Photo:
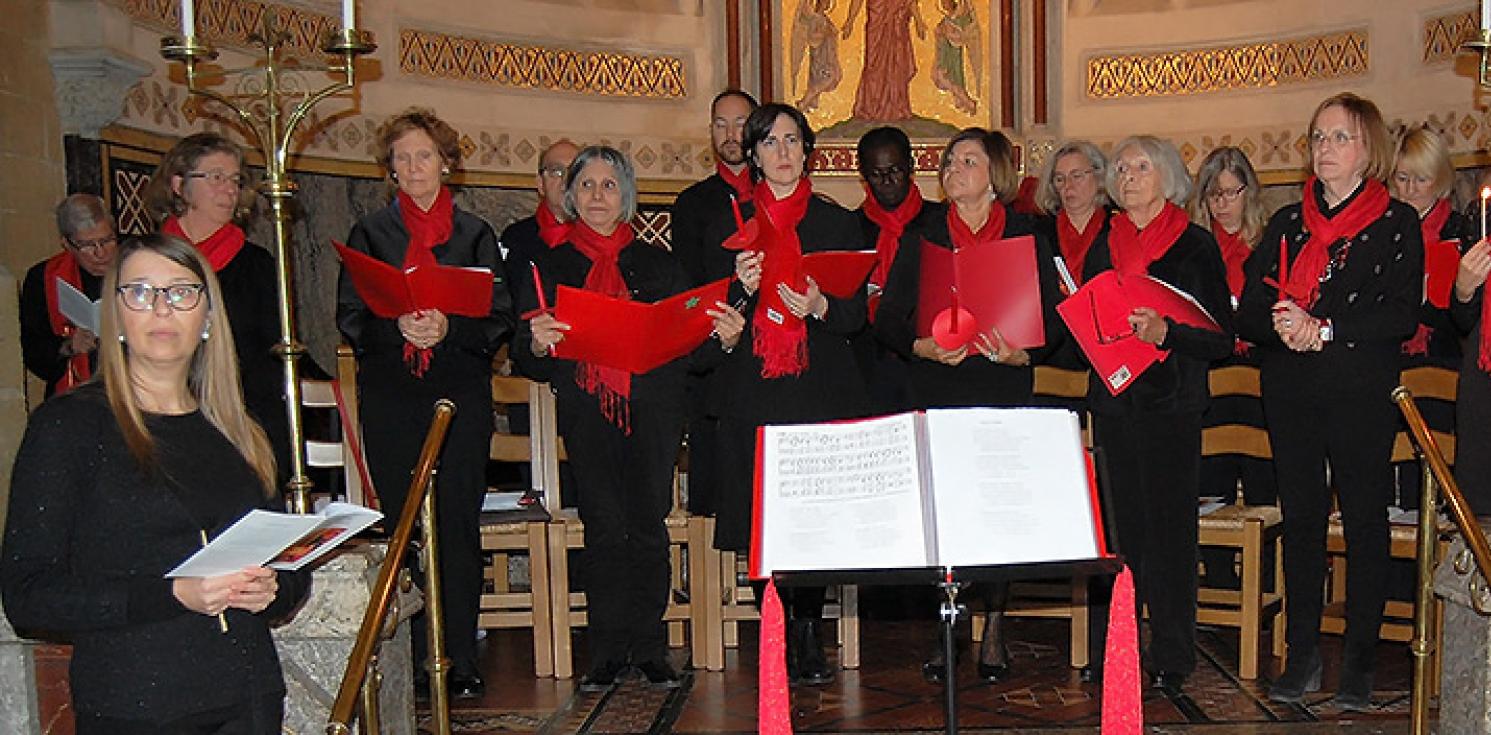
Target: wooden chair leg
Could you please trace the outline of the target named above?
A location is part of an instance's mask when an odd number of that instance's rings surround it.
[[[856,585],[842,585],[840,589],[840,617],[837,625],[841,648],[840,653],[840,664],[843,669],[858,669],[860,665],[860,622],[858,614],[858,589]]]
[[[532,603],[532,622],[534,665],[536,677],[549,677],[554,676],[553,613],[550,584],[550,571],[547,524],[542,522],[529,522],[527,527],[530,562],[530,595]]]
[[[724,667],[723,607],[726,603],[723,581],[723,554],[712,547],[712,540],[714,532],[715,518],[705,518],[704,525],[705,544],[700,547],[703,551],[698,560],[705,572],[699,576],[703,587],[703,596],[697,604],[701,606],[700,617],[700,628],[701,644],[704,650],[704,668],[710,671],[722,671]]]
[[[1247,519],[1243,526],[1243,546],[1241,552],[1242,565],[1240,611],[1240,651],[1239,674],[1243,680],[1256,679],[1258,674],[1259,650],[1262,623],[1261,616],[1262,595],[1261,572],[1263,523],[1257,519]]]
[[[733,607],[739,604],[738,594],[736,553],[727,551],[721,554],[721,570],[723,577],[723,584],[727,592],[727,604]],[[734,648],[739,646],[739,636],[738,625],[734,620],[722,619],[721,629],[723,646],[727,648]]]
[[[1070,665],[1074,668],[1082,668],[1089,664],[1089,639],[1088,635],[1089,611],[1087,604],[1087,577],[1078,575],[1072,578],[1070,626]]]
[[[548,535],[549,547],[550,577],[553,624],[553,635],[554,677],[560,679],[568,679],[573,677],[572,643],[572,629],[573,625],[568,570],[566,528],[564,522],[552,523]]]
[[[1273,640],[1272,645],[1274,657],[1282,660],[1286,655],[1286,637],[1287,621],[1284,610],[1287,603],[1287,591],[1284,584],[1282,540],[1282,532],[1274,543],[1274,556],[1275,562],[1274,569],[1275,591],[1285,597],[1280,601],[1279,612],[1274,616],[1272,636]]]

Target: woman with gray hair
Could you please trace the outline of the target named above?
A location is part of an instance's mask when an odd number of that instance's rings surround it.
[[[1138,306],[1127,317],[1135,338],[1169,352],[1169,358],[1151,366],[1115,397],[1094,373],[1088,395],[1096,443],[1105,454],[1109,483],[1109,508],[1117,547],[1134,573],[1138,610],[1148,605],[1152,633],[1145,663],[1157,686],[1176,692],[1194,668],[1197,572],[1196,496],[1201,454],[1201,418],[1208,401],[1208,365],[1232,351],[1231,311],[1223,264],[1214,237],[1189,221],[1181,206],[1191,193],[1191,180],[1174,145],[1150,136],[1135,136],[1120,142],[1106,179],[1107,192],[1121,208],[1086,258],[1085,274],[1089,279],[1110,268],[1126,276],[1151,276],[1195,297],[1223,326],[1220,332],[1177,323],[1147,306]],[[1101,660],[1102,642],[1098,640],[1096,660]]]
[[[117,254],[117,239],[114,222],[102,200],[94,194],[78,193],[65,198],[56,208],[56,220],[63,250],[27,270],[20,294],[21,341],[25,367],[46,382],[46,396],[63,393],[84,382],[91,376],[97,345],[96,335],[85,325],[73,324],[63,313],[60,306],[59,280],[92,300],[100,298],[103,275]]]
[[[670,509],[673,471],[684,425],[684,380],[690,359],[686,356],[643,374],[553,356],[553,350],[570,327],[549,313],[541,313],[521,325],[514,357],[524,374],[553,384],[558,398],[559,422],[581,493],[578,509],[587,534],[581,572],[589,603],[590,666],[580,685],[589,691],[609,688],[627,668],[635,665],[652,685],[677,687],[680,678],[668,661],[664,615],[669,589],[668,540],[664,520]],[[668,250],[637,240],[630,223],[635,214],[637,193],[633,167],[622,152],[606,146],[589,146],[581,151],[566,171],[564,209],[573,226],[567,241],[545,251],[534,262],[542,283],[521,272],[514,287],[519,314],[539,311],[538,286],[545,291],[544,303],[553,303],[560,284],[618,298],[654,303],[687,290],[693,285],[681,262]],[[719,301],[710,311],[719,339],[700,346],[699,357],[733,349],[745,324],[741,314]]]
[[[1051,154],[1042,170],[1036,192],[1036,201],[1041,210],[1051,216],[1050,237],[1058,246],[1059,253],[1073,278],[1080,286],[1086,256],[1097,237],[1108,226],[1107,195],[1104,186],[1107,169],[1107,159],[1097,147],[1088,141],[1075,140],[1064,143]]]

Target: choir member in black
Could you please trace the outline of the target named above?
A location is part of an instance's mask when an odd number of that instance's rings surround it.
[[[746,124],[744,146],[755,183],[753,202],[743,207],[744,215],[775,231],[769,256],[749,249],[736,256],[736,272],[741,284],[730,297],[746,296],[747,326],[740,344],[719,367],[720,455],[721,489],[715,547],[745,553],[752,539],[752,484],[757,428],[765,424],[808,423],[863,416],[868,402],[849,340],[865,323],[866,303],[863,288],[847,299],[824,294],[812,280],[796,281],[802,252],[862,249],[860,226],[852,213],[814,194],[805,167],[816,137],[801,112],[783,104],[766,104],[754,111]],[[824,588],[794,587],[783,595],[790,621],[787,644],[789,678],[814,684],[830,682],[834,675],[824,655],[818,627],[822,614]],[[737,229],[732,217],[711,223],[705,239],[715,248]],[[763,208],[769,216],[756,217]]]
[[[1397,144],[1394,168],[1389,184],[1393,196],[1417,210],[1422,240],[1427,250],[1431,243],[1451,240],[1462,253],[1474,243],[1478,234],[1470,221],[1455,210],[1451,199],[1454,183],[1454,170],[1444,138],[1426,127],[1415,127],[1404,132]],[[1441,309],[1428,302],[1427,297],[1420,307],[1419,324],[1415,333],[1401,348],[1405,357],[1401,366],[1434,365],[1453,368],[1460,364],[1462,353],[1459,334],[1447,309]],[[1441,430],[1449,426],[1435,426]]]
[[[1456,406],[1456,444],[1454,467],[1457,483],[1476,514],[1480,516],[1491,515],[1491,453],[1486,450],[1491,444],[1491,378],[1491,336],[1483,331],[1487,301],[1484,297],[1484,285],[1491,268],[1491,243],[1482,238],[1462,256],[1451,298],[1451,312],[1459,328],[1469,334],[1460,367]]]
[[[687,270],[694,284],[698,286],[734,273],[734,253],[717,247],[717,243],[706,242],[706,231],[713,222],[733,221],[731,196],[743,205],[751,201],[754,187],[742,142],[746,120],[759,104],[750,94],[736,89],[727,89],[717,95],[711,103],[710,137],[715,160],[715,173],[683,190],[676,199],[671,211],[672,249]],[[712,394],[721,388],[713,370],[700,367],[704,371],[691,374],[687,379],[688,508],[693,514],[710,515],[715,513],[720,480],[718,474],[718,399]]]
[[[113,220],[102,200],[95,195],[80,193],[65,198],[57,207],[55,213],[62,246],[62,251],[28,269],[20,293],[20,335],[24,362],[28,370],[46,382],[46,396],[63,393],[91,377],[98,337],[86,328],[70,323],[59,307],[59,279],[76,289],[91,300],[99,300],[103,274],[113,262],[117,252],[117,236]]]
[[[1220,323],[1221,331],[1180,324],[1142,305],[1127,317],[1135,338],[1169,352],[1168,359],[1151,365],[1120,394],[1114,397],[1095,373],[1090,379],[1088,401],[1092,412],[1095,444],[1103,453],[1109,484],[1107,496],[1117,547],[1134,574],[1137,606],[1148,605],[1151,635],[1145,665],[1158,687],[1177,692],[1194,668],[1197,576],[1196,488],[1199,483],[1202,415],[1208,403],[1208,364],[1229,355],[1233,347],[1232,316],[1223,263],[1215,240],[1207,230],[1190,223],[1181,205],[1191,193],[1192,183],[1175,146],[1150,136],[1136,136],[1119,143],[1107,179],[1107,191],[1121,209],[1089,251],[1084,267],[1087,280],[1110,268],[1124,275],[1149,275],[1193,296]]]
[[[1106,230],[1110,216],[1108,196],[1104,188],[1108,162],[1101,150],[1087,140],[1073,140],[1060,145],[1048,159],[1040,174],[1035,194],[1036,205],[1049,216],[1038,219],[1037,227],[1055,247],[1075,284],[1080,286],[1086,256],[1097,237]],[[1073,370],[1086,370],[1087,366],[1075,341],[1066,340],[1048,355],[1045,362],[1055,367]],[[1085,401],[1081,399],[1040,399],[1036,402],[1058,405],[1085,414]]]
[[[1215,149],[1204,159],[1198,171],[1196,193],[1189,208],[1192,220],[1212,233],[1218,244],[1226,270],[1231,306],[1235,309],[1245,283],[1243,264],[1258,246],[1267,218],[1261,199],[1261,185],[1245,153],[1236,147],[1224,146]],[[1242,485],[1244,501],[1250,505],[1274,505],[1278,499],[1272,462],[1243,456],[1215,456],[1203,458],[1200,491],[1201,496],[1218,497],[1230,504],[1236,499],[1239,481]],[[1261,400],[1241,395],[1212,400],[1203,419],[1204,427],[1226,424],[1243,424],[1266,429]],[[1238,582],[1229,553],[1206,563],[1208,586],[1237,586]],[[1216,365],[1258,365],[1246,342],[1236,340],[1232,356]]]
[[[568,140],[558,140],[541,153],[536,179],[539,200],[534,215],[515,221],[503,230],[499,238],[499,247],[502,253],[505,274],[509,284],[514,283],[543,252],[568,240],[571,224],[564,213],[565,175],[570,165],[580,150],[579,146]]]
[[[1017,179],[1011,142],[1003,134],[972,127],[955,135],[943,150],[940,171],[948,205],[928,205],[921,227],[904,235],[881,299],[874,330],[885,345],[907,359],[910,404],[917,409],[985,406],[1006,407],[1031,405],[1034,363],[1043,359],[1063,337],[1055,305],[1061,296],[1052,247],[1045,235],[1036,233],[1034,217],[1009,211],[1005,204],[1015,194]],[[951,350],[938,345],[931,336],[916,333],[922,253],[927,246],[958,250],[1021,235],[1034,235],[1036,272],[1028,275],[1039,278],[1045,339],[1043,346],[1024,349],[1011,347],[996,328],[980,333],[972,343]],[[993,682],[1008,677],[1008,657],[1002,629],[1008,584],[996,583],[982,587],[989,606],[977,669],[981,679]],[[935,683],[946,676],[941,644],[933,658],[923,666],[923,674]],[[962,289],[978,289],[977,283],[962,283]]]
[[[554,385],[571,464],[584,491],[578,504],[586,538],[581,574],[589,601],[590,668],[581,683],[584,689],[607,689],[629,666],[636,666],[653,685],[676,687],[680,679],[668,661],[664,614],[671,585],[665,517],[670,510],[673,473],[684,424],[684,379],[689,360],[683,357],[644,374],[551,356],[571,326],[544,312],[521,326],[522,346],[514,355],[525,372]],[[610,147],[590,146],[580,152],[565,176],[565,212],[575,223],[566,242],[540,255],[537,261],[546,303],[553,303],[560,284],[623,299],[656,302],[691,288],[690,280],[678,260],[666,250],[637,240],[629,223],[636,212],[635,174],[625,155]],[[716,356],[734,347],[745,324],[742,315],[719,302],[711,312],[720,338],[698,348]],[[516,284],[517,305],[525,314],[540,307],[531,274]]]
[[[921,213],[928,211],[915,181],[910,140],[902,130],[887,126],[873,129],[860,138],[857,146],[858,168],[867,193],[858,214],[866,243],[873,243],[878,259],[867,283],[868,323],[866,330],[854,338],[854,347],[867,384],[873,412],[887,414],[905,410],[911,405],[907,391],[906,357],[881,345],[873,330],[879,303],[904,232],[922,230]]]
[[[174,236],[155,234],[127,242],[104,274],[97,378],[44,404],[30,419],[15,465],[0,574],[5,612],[16,629],[68,633],[73,647],[70,668],[71,696],[79,735],[222,732],[268,735],[281,732],[285,687],[269,624],[293,611],[307,587],[308,575],[253,567],[214,577],[166,578],[165,574],[252,509],[278,507],[273,453],[263,431],[243,407],[229,309],[205,256]]]
[[[160,222],[160,230],[191,242],[206,256],[222,285],[222,296],[231,317],[245,404],[270,438],[282,479],[288,478],[290,447],[287,413],[284,398],[283,363],[273,350],[280,340],[275,260],[268,250],[246,241],[245,233],[234,220],[248,213],[254,193],[244,188],[243,159],[240,146],[215,133],[198,133],[182,139],[167,153],[155,171],[145,194],[146,207]]]
[[[492,430],[491,358],[513,327],[508,290],[502,279],[496,237],[485,221],[455,206],[443,179],[461,163],[458,133],[428,110],[413,108],[390,119],[379,131],[378,160],[398,186],[395,201],[355,223],[346,245],[399,268],[435,264],[489,269],[494,275],[490,312],[481,318],[447,314],[432,308],[389,319],[375,315],[358,294],[345,270],[339,283],[338,326],[357,354],[363,428],[371,475],[390,528],[398,522],[423,439],[423,430],[411,430],[410,421],[425,422],[438,398],[451,399],[458,407],[442,453],[435,485],[446,645],[451,667],[447,681],[453,697],[477,697],[485,690],[477,669],[476,637],[482,567],[478,517],[485,488],[485,470]],[[426,657],[422,615],[413,638],[417,662]]]
[[[1398,417],[1389,395],[1399,376],[1401,342],[1415,330],[1422,291],[1423,253],[1419,221],[1412,207],[1390,199],[1384,180],[1393,166],[1392,140],[1374,103],[1344,92],[1320,103],[1310,123],[1310,168],[1301,203],[1284,207],[1269,220],[1259,248],[1245,266],[1247,280],[1237,315],[1240,337],[1254,343],[1262,369],[1262,386],[1284,522],[1283,538],[1288,650],[1287,667],[1269,691],[1272,701],[1297,702],[1320,686],[1321,658],[1318,646],[1325,566],[1325,537],[1334,486],[1347,541],[1346,624],[1344,655],[1335,701],[1345,711],[1369,707],[1375,654],[1385,597],[1389,548],[1387,507],[1392,495],[1391,450]],[[1280,268],[1281,238],[1288,250],[1287,267]]]

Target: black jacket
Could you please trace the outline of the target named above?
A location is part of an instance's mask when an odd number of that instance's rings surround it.
[[[31,267],[25,275],[20,294],[20,336],[24,363],[27,369],[46,383],[45,395],[50,396],[55,392],[56,386],[66,373],[68,359],[60,355],[64,339],[53,332],[47,305],[45,274],[47,260]],[[103,278],[94,276],[79,268],[82,291],[90,299],[99,300]],[[91,362],[97,358],[90,355]]]
[[[733,227],[734,219],[730,201],[734,189],[716,173],[684,189],[677,197],[671,209],[671,244],[673,250],[694,283],[698,285],[734,274],[734,253],[718,247],[718,241],[708,239],[707,232],[723,222]]]

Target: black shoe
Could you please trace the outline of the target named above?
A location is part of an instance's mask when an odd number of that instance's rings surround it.
[[[1324,667],[1317,649],[1290,656],[1284,672],[1273,682],[1268,695],[1270,701],[1289,704],[1298,704],[1302,702],[1306,693],[1319,691]]]
[[[987,615],[976,668],[976,672],[979,678],[988,683],[995,683],[1008,678],[1010,674],[1008,649],[1004,642],[1003,630],[1004,614],[992,612]]]
[[[615,684],[619,676],[628,666],[625,662],[617,660],[607,660],[594,665],[580,681],[580,690],[589,692],[604,691]]]
[[[1179,672],[1161,670],[1153,675],[1151,681],[1152,685],[1168,694],[1178,694],[1182,689],[1187,678],[1187,674]]]
[[[795,658],[797,663],[796,682],[811,685],[821,685],[833,682],[835,675],[833,669],[829,666],[817,628],[817,620],[793,620],[788,642],[789,654],[789,663],[794,657],[790,650],[796,648]]]
[[[476,673],[453,673],[449,675],[447,680],[449,696],[454,699],[471,699],[480,698],[485,692],[485,687],[482,678]]]
[[[677,688],[681,683],[681,677],[666,659],[655,659],[642,662],[636,665],[651,686],[662,688]]]
[[[945,661],[941,655],[924,662],[921,667],[921,672],[924,679],[928,682],[934,684],[940,684],[944,682],[946,678],[947,668]]]
[[[1375,659],[1375,641],[1363,646],[1354,646],[1348,643],[1342,661],[1342,668],[1334,701],[1338,708],[1347,712],[1358,712],[1367,711],[1372,708],[1371,697]]]

